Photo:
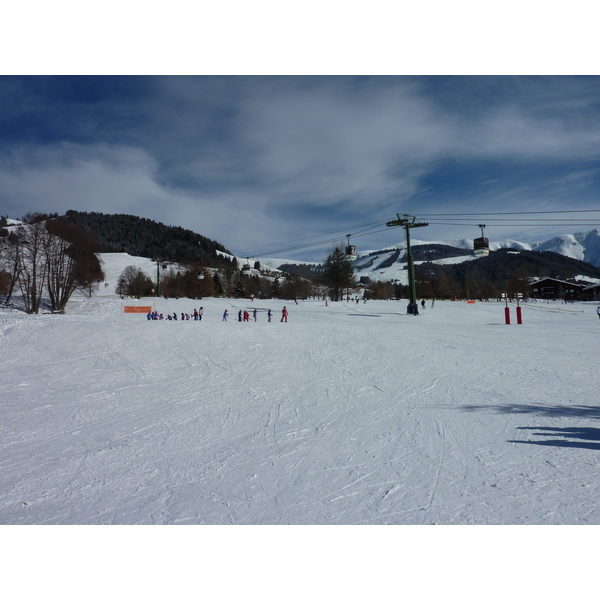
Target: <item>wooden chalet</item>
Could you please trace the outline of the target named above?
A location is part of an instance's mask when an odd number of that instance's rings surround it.
[[[587,286],[584,284],[573,283],[552,278],[543,278],[528,284],[529,298],[548,299],[559,299],[567,301],[574,301],[587,299],[583,291]]]

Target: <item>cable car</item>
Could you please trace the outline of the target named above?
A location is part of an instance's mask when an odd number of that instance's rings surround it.
[[[346,236],[348,239],[348,243],[346,246],[345,250],[345,254],[350,260],[354,261],[357,257],[356,246],[350,245],[350,239],[351,233]]]
[[[242,266],[242,274],[245,274],[250,275],[251,271],[251,268],[249,263],[249,259],[247,259],[247,263],[246,264]]]
[[[489,240],[484,235],[484,231],[485,225],[480,224],[479,226],[481,230],[481,237],[474,239],[474,254],[477,256],[485,256],[489,255]]]

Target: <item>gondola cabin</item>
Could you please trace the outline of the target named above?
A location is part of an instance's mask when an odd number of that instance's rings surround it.
[[[475,238],[473,243],[474,245],[474,252],[475,256],[485,256],[489,255],[489,240],[484,236],[483,231],[486,225],[479,225],[482,234],[480,238]]]
[[[349,234],[346,236],[348,240],[345,250],[345,255],[352,261],[356,260],[357,256],[356,250],[356,246],[350,244],[350,240],[351,234]]]
[[[485,256],[489,255],[489,241],[486,237],[474,238],[474,254],[477,256]]]

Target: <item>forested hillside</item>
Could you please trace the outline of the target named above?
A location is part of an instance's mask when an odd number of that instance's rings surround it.
[[[132,255],[184,263],[202,261],[208,266],[220,266],[224,259],[217,255],[216,250],[230,253],[224,246],[190,230],[162,224],[146,218],[122,214],[113,215],[94,212],[81,212],[70,210],[61,218],[90,233],[98,243],[102,252],[125,252]]]
[[[453,296],[476,297],[492,297],[504,292],[512,292],[523,291],[530,278],[537,277],[550,277],[562,280],[573,280],[577,277],[586,277],[591,280],[600,279],[600,269],[588,263],[548,251],[543,252],[523,250],[499,249],[485,257],[450,265],[439,265],[429,262],[422,263],[415,269],[420,295],[443,297]]]

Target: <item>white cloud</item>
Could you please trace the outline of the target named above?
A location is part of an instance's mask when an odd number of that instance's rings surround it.
[[[276,231],[284,230],[278,222],[270,220],[266,211],[264,197],[250,193],[231,192],[209,195],[199,195],[162,185],[156,181],[157,163],[144,151],[134,148],[111,146],[81,146],[73,144],[61,144],[43,149],[22,147],[0,162],[0,199],[5,211],[12,216],[20,217],[29,212],[63,213],[70,209],[81,211],[130,214],[193,230],[227,246],[233,244],[239,248],[255,245],[257,238],[272,237]]]
[[[426,204],[429,212],[435,212],[437,187],[426,190],[424,180],[445,163],[510,165],[524,174],[531,165],[541,169],[562,165],[563,173],[544,185],[525,176],[513,178],[482,168],[479,183],[489,183],[465,198],[460,191],[444,196],[444,213],[453,201],[455,211],[481,210],[484,204],[523,209],[523,203],[561,203],[570,190],[584,191],[596,174],[592,167],[573,163],[597,160],[600,155],[600,132],[595,125],[590,89],[578,89],[570,80],[545,86],[536,79],[525,79],[518,90],[488,104],[479,95],[484,86],[469,91],[470,79],[452,83],[460,92],[451,98],[431,92],[420,78],[376,78],[365,82],[344,78],[175,78],[151,79],[152,93],[128,104],[121,100],[113,123],[109,107],[103,105],[102,120],[107,126],[103,139],[119,143],[97,143],[93,138],[105,131],[94,121],[91,109],[73,120],[73,127],[94,132],[89,143],[55,143],[44,146],[16,145],[0,156],[0,211],[14,218],[30,211],[61,212],[70,209],[111,213],[129,213],[196,230],[234,250],[330,231],[336,227],[393,218],[395,212],[416,211]],[[587,175],[564,177],[564,171],[571,164],[573,173],[587,171]],[[79,139],[73,134],[65,128],[64,139]],[[565,84],[572,85],[568,94],[561,91]]]

